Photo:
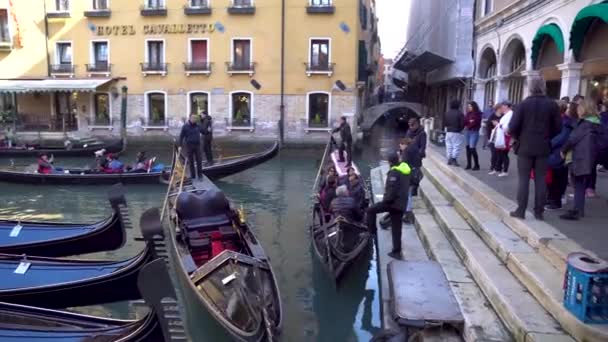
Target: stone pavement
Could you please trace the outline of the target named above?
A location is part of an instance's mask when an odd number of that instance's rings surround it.
[[[563,210],[551,212],[545,212],[545,221],[565,235],[587,249],[595,253],[603,259],[608,260],[608,173],[598,173],[597,190],[598,197],[593,199],[586,199],[586,215],[584,219],[574,222],[561,220],[559,217],[566,209],[571,207],[572,201],[571,196],[566,196],[568,201]],[[481,171],[469,171],[469,173],[511,200],[516,201],[517,189],[517,156],[511,153],[510,158],[509,176],[500,178],[495,175],[488,175],[490,159],[490,151],[478,148],[481,167]],[[431,143],[427,146],[444,155],[444,149]],[[466,156],[464,150],[458,160],[463,168],[466,164]],[[533,208],[533,187],[531,182],[531,188],[529,208]],[[572,188],[568,187],[567,194],[572,194]]]

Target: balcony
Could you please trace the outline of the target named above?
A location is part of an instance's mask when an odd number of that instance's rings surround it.
[[[54,11],[52,12],[47,12],[47,14],[46,15],[48,19],[63,18],[70,18],[71,16],[69,11]]]
[[[104,75],[107,77],[109,77],[111,73],[111,64],[109,64],[105,62],[98,62],[100,63],[90,64],[86,64],[86,70],[90,78],[93,75]]]
[[[307,7],[307,13],[310,14],[334,14],[335,12],[335,7],[332,2],[325,2],[325,3],[317,1],[310,1],[308,6]]]
[[[11,41],[8,37],[0,37],[0,51],[8,51],[12,50],[13,46],[13,45]]]
[[[167,9],[164,5],[162,6],[152,6],[154,7],[146,6],[142,6],[140,10],[141,16],[149,17],[154,16],[167,16]]]
[[[84,16],[90,18],[106,18],[111,17],[111,11],[108,7],[104,9],[92,9],[84,12]]]
[[[255,14],[255,7],[252,1],[237,0],[233,0],[228,8],[228,13],[230,14],[245,15],[250,15]]]
[[[205,15],[210,15],[212,12],[211,8],[207,5],[209,4],[205,4],[202,6],[192,6],[188,5],[184,6],[184,14],[188,16]]]
[[[168,68],[168,64],[166,63],[140,63],[141,67],[142,73],[144,76],[157,74],[158,75],[166,76]]]
[[[209,75],[211,72],[211,64],[213,63],[205,62],[187,62],[189,63],[184,63],[184,69],[187,77],[193,74],[198,74]]]
[[[51,76],[54,77],[61,76],[74,77],[75,70],[75,66],[72,64],[53,64],[55,65],[50,65],[51,72]]]
[[[226,62],[227,70],[228,74],[232,75],[237,74],[248,74],[251,78],[255,73],[255,64],[257,64],[253,62],[251,63],[240,63]]]
[[[335,63],[325,63],[321,64],[317,63],[305,63],[307,76],[310,77],[314,74],[321,74],[326,75],[329,77],[333,76]]]

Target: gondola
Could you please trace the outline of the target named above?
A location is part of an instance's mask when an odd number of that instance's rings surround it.
[[[315,255],[338,286],[348,268],[352,265],[367,251],[371,237],[368,227],[362,222],[358,222],[352,219],[341,216],[335,216],[331,213],[325,211],[318,198],[314,196],[315,200],[312,211],[312,222],[310,228],[311,240]],[[322,159],[313,190],[315,195],[318,191],[321,180],[324,176],[324,169],[331,164],[336,168],[338,175],[344,177],[346,173],[345,163],[338,162],[338,153],[334,148],[334,143],[332,139],[327,145]],[[367,207],[369,201],[369,192],[367,186],[364,186],[366,197],[363,207]],[[363,183],[366,184],[360,174],[359,170],[353,162],[353,167]]]
[[[76,313],[7,303],[0,303],[0,340],[18,342],[80,342],[85,341],[108,342],[181,342],[187,340],[181,317],[174,307],[179,304],[170,279],[163,259],[157,259],[143,268],[138,281],[138,286],[146,302],[152,309],[140,320],[123,320],[98,317]]]
[[[25,305],[33,305],[48,308],[60,308],[93,305],[118,301],[140,299],[140,293],[135,285],[139,271],[148,262],[152,259],[152,250],[147,246],[137,256],[120,261],[112,261],[37,257],[24,255],[0,254],[0,302],[6,302]]]
[[[276,279],[268,258],[253,232],[246,222],[243,212],[232,208],[222,192],[206,177],[201,181],[186,180],[183,157],[176,152],[173,171],[162,216],[169,223],[158,229],[164,236],[169,254],[175,260],[178,282],[183,287],[184,297],[193,299],[193,312],[191,317],[197,319],[196,325],[200,325],[200,317],[211,317],[210,322],[235,340],[248,342],[259,341],[277,341],[282,323],[282,308]]]
[[[36,144],[23,146],[11,147],[0,147],[0,158],[17,157],[36,157],[42,153],[51,154],[57,157],[72,157],[93,156],[95,152],[104,149],[110,153],[117,153],[123,150],[124,145],[122,140],[115,141],[108,143],[97,140],[85,141],[79,142],[75,145],[57,147],[53,147]]]
[[[109,199],[113,212],[110,217],[100,222],[92,224],[84,224],[39,222],[4,220],[0,221],[0,253],[9,254],[22,254],[49,257],[59,257],[113,250],[123,247],[125,240],[125,229],[131,228],[131,223],[129,219],[126,202],[122,186],[116,185],[109,190]]]
[[[65,169],[62,173],[46,174],[41,174],[34,172],[7,170],[0,170],[0,181],[15,183],[62,185],[91,185],[114,184],[118,183],[127,184],[153,184],[166,183],[170,176],[170,169],[166,169],[154,172],[134,172],[114,173],[110,174],[88,169]],[[234,158],[220,160],[210,166],[203,167],[203,172],[208,178],[216,179],[228,176],[242,171],[262,163],[276,156],[279,150],[279,145],[276,141],[272,147],[264,151]]]

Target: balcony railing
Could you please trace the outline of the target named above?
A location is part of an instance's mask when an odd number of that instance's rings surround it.
[[[86,65],[86,70],[89,75],[94,74],[106,74],[108,77],[111,72],[111,64],[105,63],[103,63],[99,62],[101,63],[87,64]]]
[[[332,1],[321,2],[317,1],[311,1],[313,0],[309,1],[309,5],[307,7],[307,13],[312,14],[331,14],[335,13],[335,6],[334,6]]]
[[[68,75],[71,77],[74,75],[75,71],[75,66],[72,64],[55,64],[50,66],[52,75]]]
[[[141,16],[167,16],[167,9],[164,5],[152,6],[151,6],[143,5],[140,10]]]
[[[149,74],[157,74],[166,75],[168,67],[168,63],[140,63],[142,72],[145,76]]]
[[[209,6],[206,2],[199,6],[184,5],[184,14],[187,15],[209,15],[213,12]]]
[[[255,72],[255,62],[249,63],[240,63],[226,62],[227,70],[228,73],[232,75],[233,74],[248,74],[252,77]]]
[[[104,8],[106,9],[93,9],[85,11],[84,14],[85,17],[110,17],[111,15],[111,10],[108,8]]]
[[[309,77],[314,74],[328,74],[326,75],[331,76],[333,75],[335,63],[305,63],[306,69],[306,73]]]
[[[210,74],[211,72],[211,64],[213,63],[205,62],[186,62],[188,63],[184,63],[184,69],[185,71],[187,76],[190,76],[192,74]]]
[[[54,18],[70,18],[71,16],[69,11],[56,11],[52,12],[47,12],[46,16],[51,19]]]
[[[253,3],[253,1],[233,0],[228,8],[228,13],[231,14],[254,14],[255,12],[255,7]]]

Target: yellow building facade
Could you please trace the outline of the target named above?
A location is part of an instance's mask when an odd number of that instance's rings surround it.
[[[372,0],[283,0],[241,0],[0,0],[0,29],[4,31],[0,45],[0,110],[15,110],[18,117],[17,132],[54,131],[99,135],[119,134],[121,125],[121,103],[126,99],[126,124],[129,135],[175,134],[190,114],[206,111],[213,117],[216,134],[267,138],[279,136],[282,125],[285,139],[306,140],[321,136],[342,114],[355,117],[366,104],[369,90],[373,87],[374,57],[378,49],[374,5]]]

